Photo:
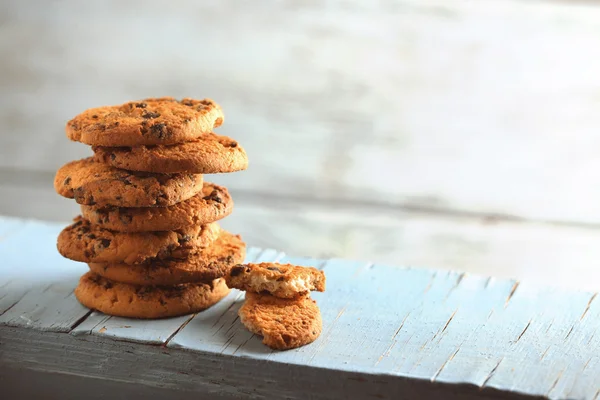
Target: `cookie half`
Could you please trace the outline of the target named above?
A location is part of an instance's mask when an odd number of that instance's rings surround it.
[[[122,263],[112,264],[90,263],[88,264],[91,271],[110,280],[124,283],[142,285],[175,285],[185,283],[209,282],[213,280],[224,276],[228,273],[232,266],[243,261],[245,257],[246,247],[240,236],[222,230],[218,239],[208,247],[195,254],[190,256],[184,260],[168,259],[162,260],[156,259],[150,260],[142,264],[130,265]]]
[[[190,198],[203,190],[203,176],[199,174],[157,174],[134,172],[118,169],[102,163],[95,162],[92,157],[71,162],[58,169],[54,182],[54,186],[57,193],[68,198],[74,198],[79,204],[105,206],[132,207],[170,206]]]
[[[202,191],[189,199],[168,207],[150,207],[128,208],[105,207],[81,205],[82,214],[84,218],[101,227],[122,232],[137,232],[178,230],[209,223],[219,220],[227,216],[232,212],[234,203],[227,189],[221,186],[205,182]]]
[[[295,299],[283,299],[268,295],[257,294],[248,292],[244,303],[239,310],[238,314],[243,325],[253,333],[262,336],[264,344],[274,349],[283,350],[299,347],[312,342],[317,339],[322,330],[322,320],[320,311],[315,301],[307,296],[301,296]]]
[[[89,109],[78,115],[66,124],[66,134],[69,139],[91,145],[108,146],[129,146],[171,144],[180,143],[195,139],[205,134],[211,133],[213,128],[220,126],[223,122],[224,118],[223,112],[220,106],[210,99],[198,100],[186,98],[179,101],[171,97],[151,98],[125,103],[121,105],[107,106]]]
[[[97,161],[127,170],[166,173],[194,173],[205,174],[234,172],[247,169],[248,161],[245,150],[233,139],[211,133],[202,136],[192,141],[173,145],[142,146],[132,147],[106,147],[94,146],[95,157]]]
[[[164,287],[154,286],[139,286],[113,282],[90,272],[82,276],[74,292],[77,299],[86,307],[97,310],[109,315],[134,318],[148,319],[172,317],[199,312],[215,304],[229,293],[229,289],[222,278],[207,284],[188,284]]]
[[[195,227],[180,231],[129,233],[123,233],[103,229],[78,216],[73,224],[65,228],[58,236],[57,247],[60,254],[67,258],[80,262],[107,263],[124,263],[131,264],[140,263],[151,258],[184,258],[199,251],[212,243],[220,235],[220,227],[215,223]]]
[[[261,263],[257,264],[252,264],[238,265],[232,268],[226,279],[229,287],[256,293],[268,293],[276,297],[285,298],[292,298],[305,295],[312,291],[324,291],[326,279],[324,272],[312,267],[302,267],[289,264],[267,263]]]

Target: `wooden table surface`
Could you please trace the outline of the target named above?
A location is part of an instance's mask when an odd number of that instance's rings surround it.
[[[55,239],[63,225],[4,218],[0,220],[0,388],[10,398],[45,394],[43,398],[144,398],[150,395],[166,398],[214,397],[259,399],[276,397],[297,399],[379,398],[384,399],[438,398],[453,399],[545,398],[556,399],[598,399],[600,395],[600,321],[600,306],[596,293],[555,289],[534,284],[455,272],[330,259],[326,260],[289,257],[275,250],[249,249],[247,261],[285,261],[322,268],[328,278],[327,291],[313,294],[323,313],[323,332],[316,342],[293,351],[271,351],[239,323],[237,313],[243,293],[235,291],[209,310],[194,315],[154,321],[146,321],[104,316],[79,305],[72,292],[80,275],[86,271],[85,264],[65,260],[56,252]]]

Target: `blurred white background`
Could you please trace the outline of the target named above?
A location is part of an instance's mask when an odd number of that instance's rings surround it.
[[[75,203],[53,193],[53,173],[65,162],[91,154],[87,146],[69,142],[63,132],[66,121],[86,108],[157,96],[213,98],[223,106],[227,118],[218,132],[238,139],[250,155],[249,171],[206,178],[230,187],[237,209],[222,225],[243,235],[250,245],[274,247],[295,255],[334,256],[395,264],[454,269],[582,287],[599,287],[600,221],[600,6],[591,2],[503,0],[277,1],[49,1],[1,1],[0,7],[0,214],[67,222],[79,211]]]

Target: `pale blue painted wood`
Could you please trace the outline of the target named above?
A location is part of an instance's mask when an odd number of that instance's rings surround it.
[[[0,325],[32,327],[39,330],[59,332],[68,332],[89,313],[89,310],[81,305],[74,297],[73,291],[78,282],[79,276],[74,279],[70,279],[55,283],[44,288],[38,288],[29,290],[16,304],[0,316]]]
[[[11,232],[6,232],[6,228],[1,228],[6,238],[0,242],[0,252],[1,256],[0,269],[0,324],[15,326],[26,326],[43,330],[67,332],[89,312],[77,302],[73,295],[73,291],[81,274],[87,270],[84,264],[73,262],[62,257],[56,250],[56,239],[60,231],[64,226],[33,221],[22,221],[21,226],[15,225],[14,219],[1,219],[1,226],[8,226]]]
[[[569,358],[559,357],[567,345],[566,341],[572,334],[590,299],[591,294],[582,292],[571,292],[568,297],[558,296],[555,290],[537,287],[522,282],[506,309],[506,313],[514,312],[527,315],[528,321],[525,329],[507,345],[504,351],[506,355],[485,386],[497,388],[515,387],[528,387],[528,393],[544,396],[549,396],[561,379],[569,363],[583,364],[587,360],[581,360],[581,354],[577,351],[570,351]],[[523,375],[522,365],[536,365],[536,368]],[[554,353],[558,348],[553,349],[551,344],[560,346],[559,354]],[[600,390],[600,379],[597,385]],[[546,310],[552,310],[551,314]],[[544,304],[543,308],[538,306]]]
[[[243,300],[244,293],[237,290],[232,290],[230,294],[214,306],[207,310],[198,314],[186,325],[168,342],[167,346],[175,348],[185,348],[220,353],[225,350],[229,346],[231,339],[235,336],[235,332],[240,329],[237,313],[239,306]],[[281,252],[270,249],[265,249],[257,254],[253,253],[247,255],[245,262],[274,262],[280,260],[285,255]]]
[[[449,305],[449,310],[454,310],[452,321],[446,323],[435,339],[425,344],[420,352],[421,356],[409,373],[428,379],[441,381],[452,382],[457,381],[452,376],[452,371],[450,367],[455,365],[454,361],[464,350],[463,344],[478,342],[478,330],[493,315],[503,308],[515,282],[508,280],[497,281],[479,276],[459,275],[460,279],[443,302]]]
[[[553,399],[594,399],[600,397],[600,302],[593,293],[559,290],[506,280],[414,268],[403,268],[340,260],[320,260],[287,257],[275,250],[249,249],[247,261],[280,261],[322,267],[327,277],[327,292],[311,294],[322,309],[323,333],[313,344],[286,352],[272,351],[263,345],[260,338],[247,331],[239,321],[237,314],[244,293],[234,291],[217,305],[197,315],[156,321],[143,321],[109,317],[97,312],[91,314],[74,299],[72,292],[80,275],[87,269],[84,264],[64,260],[55,250],[55,239],[62,226],[26,222],[23,227],[11,225],[13,232],[0,247],[0,314],[0,328],[7,325],[128,341],[166,345],[173,348],[195,350],[215,355],[281,363],[282,367],[293,364],[360,373],[368,381],[384,376],[388,379],[395,376],[427,382],[464,383],[485,388],[495,388],[504,393],[538,394]],[[29,251],[32,237],[37,244],[35,250]],[[14,296],[23,296],[13,305]]]

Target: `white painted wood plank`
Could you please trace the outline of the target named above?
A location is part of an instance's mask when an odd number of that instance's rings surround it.
[[[557,362],[562,372],[561,377],[555,381],[554,388],[550,393],[550,397],[555,398],[565,397],[567,398],[600,397],[600,385],[598,385],[598,372],[600,368],[600,358],[596,351],[589,355],[589,349],[600,349],[600,337],[596,325],[600,317],[600,302],[597,296],[590,298],[585,308],[568,333],[563,341],[562,346],[556,345],[551,346],[552,355],[549,359],[561,359],[561,352],[563,347],[569,348],[569,352],[577,355],[569,360],[568,364]]]
[[[506,346],[506,355],[486,384],[491,387],[502,388],[523,387],[529,393],[544,396],[550,396],[570,363],[580,364],[580,369],[587,360],[580,360],[581,354],[575,346],[568,350],[569,345],[567,341],[578,323],[587,306],[592,294],[583,292],[572,292],[568,298],[556,295],[556,291],[529,285],[525,283],[520,285],[512,299],[514,309],[522,313],[527,313],[529,318],[525,329]],[[536,365],[536,369],[531,371],[526,375],[522,373],[522,365]],[[568,352],[569,358],[554,353],[557,347],[561,353]],[[600,388],[600,381],[594,387],[594,391]],[[546,343],[552,343],[556,348],[550,348]],[[517,374],[515,369],[521,370],[521,374]],[[544,304],[544,308],[540,309],[539,304]],[[544,342],[540,342],[540,337],[544,337]]]
[[[52,284],[45,288],[38,287],[31,289],[13,306],[0,316],[0,325],[15,326],[24,326],[46,331],[68,332],[89,314],[89,310],[81,305],[74,296],[73,291],[79,279],[78,275],[77,277]]]
[[[193,318],[193,315],[188,315],[172,318],[156,320],[140,320],[125,318],[108,316],[99,312],[94,312],[81,324],[70,332],[74,335],[85,335],[90,334],[103,337],[111,337],[120,340],[152,344],[164,344],[185,324]],[[263,250],[256,248],[248,248],[246,260],[253,260],[261,254],[269,255],[274,251],[269,249]],[[203,311],[203,313],[207,312],[211,309]]]
[[[214,306],[203,312],[195,315],[193,319],[178,332],[167,344],[167,347],[192,349],[219,353],[225,349],[228,345],[233,336],[239,328],[239,324],[237,312],[243,298],[244,293],[234,289],[230,294]],[[271,249],[266,249],[257,254],[252,254],[256,258],[247,257],[246,262],[274,262],[279,260],[284,257],[284,253]]]
[[[461,381],[458,377],[449,377],[446,368],[462,350],[465,343],[475,343],[479,340],[478,329],[487,322],[490,317],[505,307],[507,298],[514,287],[515,282],[508,280],[496,280],[479,276],[458,275],[456,284],[447,295],[443,301],[446,314],[451,316],[438,330],[432,339],[424,342],[416,360],[412,365],[403,365],[402,370],[411,375],[419,376],[426,379],[446,381]],[[482,364],[478,365],[474,362],[469,367],[480,369]],[[428,318],[426,313],[420,318]],[[459,285],[461,290],[455,290]],[[466,368],[464,363],[462,368]],[[461,368],[459,364],[457,369]]]
[[[324,328],[320,337],[310,345],[287,352],[272,352],[236,320],[242,293],[236,292],[210,309],[195,316],[177,332],[183,321],[139,321],[107,318],[99,314],[92,315],[73,331],[79,335],[62,335],[77,341],[103,343],[113,341],[140,341],[167,345],[164,351],[193,350],[203,352],[195,358],[212,357],[216,360],[245,360],[263,366],[276,364],[285,369],[301,366],[307,371],[356,374],[375,395],[380,386],[373,382],[384,377],[391,383],[427,384],[429,389],[451,385],[468,384],[467,388],[487,395],[492,388],[505,395],[517,392],[557,399],[577,398],[592,399],[600,392],[600,361],[596,351],[600,346],[600,337],[597,333],[600,319],[600,304],[595,293],[552,288],[529,282],[523,283],[446,271],[396,267],[335,259],[322,266],[327,276],[327,292],[312,294],[322,309]],[[69,332],[88,312],[71,296],[82,265],[63,261],[53,248],[56,234],[62,225],[32,223],[7,240],[12,246],[0,247],[0,257],[18,265],[24,277],[39,276],[36,282],[40,283],[0,317],[0,334],[14,330]],[[306,258],[284,258],[279,251],[250,248],[247,261],[287,261],[305,265],[317,262]],[[33,252],[24,251],[32,237],[41,243],[50,242]],[[41,271],[36,261],[41,254],[49,267]],[[0,279],[9,280],[3,276],[11,269],[4,267],[0,271]]]
[[[80,276],[86,269],[83,264],[73,262],[62,257],[56,250],[56,238],[62,226],[55,224],[46,224],[35,221],[21,221],[20,225],[10,221],[11,233],[0,244],[0,282],[2,287],[0,297],[0,324],[15,326],[26,326],[43,330],[67,332],[87,314],[88,310],[81,306],[74,297],[73,292]]]

